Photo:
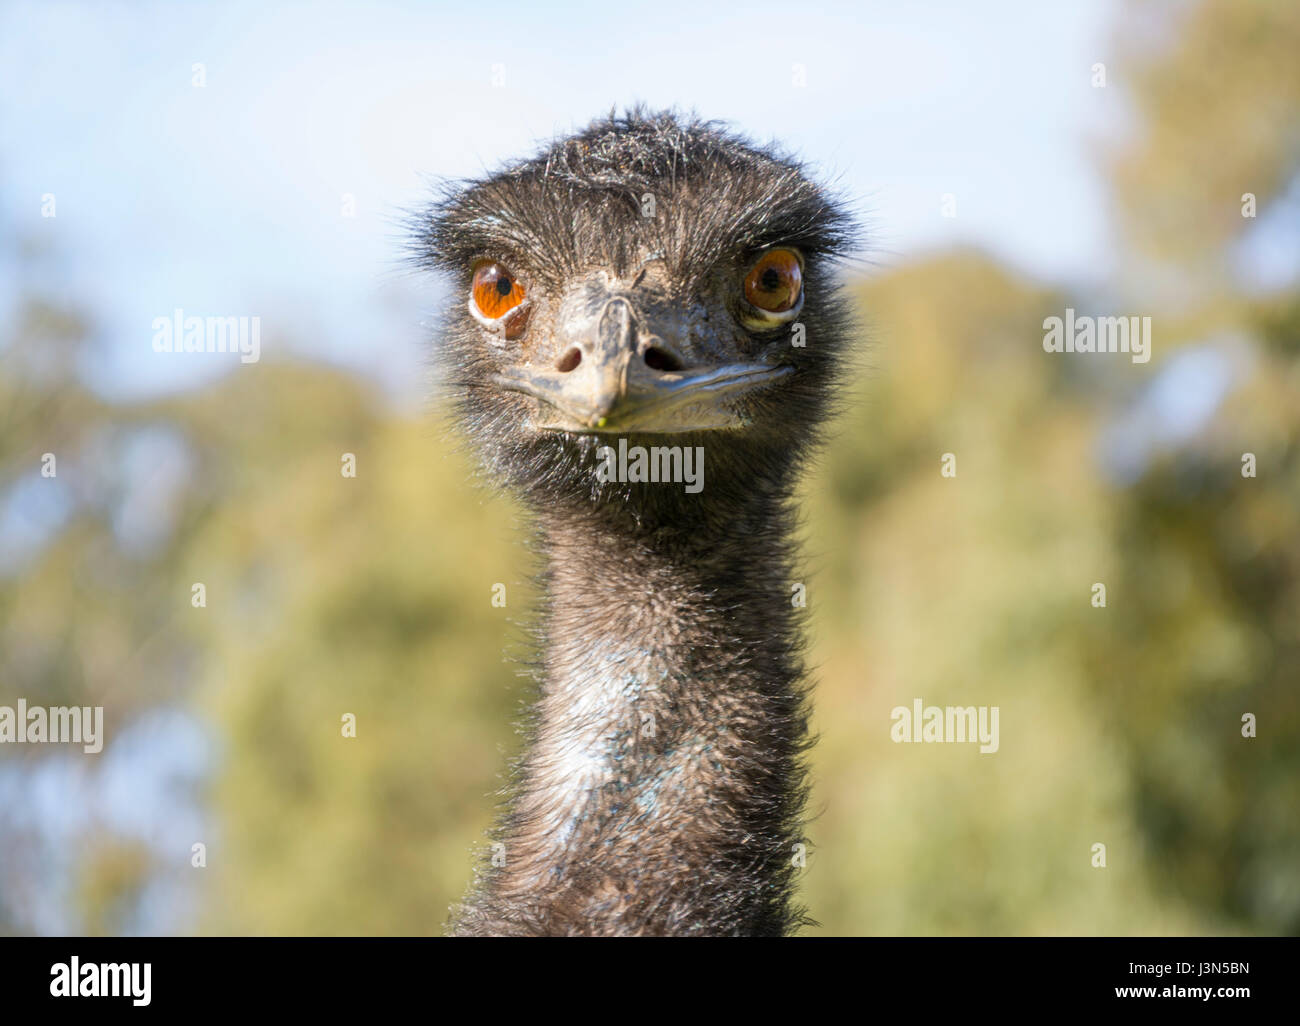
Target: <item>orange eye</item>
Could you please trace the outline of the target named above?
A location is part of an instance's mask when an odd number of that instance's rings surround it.
[[[472,283],[472,295],[477,308],[484,317],[495,320],[505,315],[522,303],[525,297],[525,290],[516,277],[500,263],[486,262],[475,267]],[[514,325],[507,323],[507,335]]]
[[[754,265],[744,279],[744,290],[747,301],[759,309],[773,313],[781,313],[792,309],[800,298],[802,286],[801,266],[795,253],[787,249],[774,249],[764,254]]]

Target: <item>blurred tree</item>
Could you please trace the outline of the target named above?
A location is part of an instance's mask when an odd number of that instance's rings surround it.
[[[809,903],[828,933],[1013,934],[1186,932],[1208,927],[1173,901],[1153,899],[1125,766],[1108,735],[1106,711],[1092,704],[1074,643],[1092,616],[1089,587],[1113,568],[1109,534],[1116,510],[1093,459],[1096,395],[1072,382],[1069,363],[1041,351],[1042,319],[1061,310],[1065,297],[1013,275],[977,253],[956,253],[895,272],[862,288],[859,299],[882,343],[864,358],[865,397],[842,423],[821,475],[809,487],[812,556],[826,566],[809,587],[810,624],[818,631],[815,772],[813,839],[806,878]],[[926,705],[995,706],[1001,711],[998,753],[981,755],[973,745],[900,745],[890,741],[891,710],[920,698]],[[1090,848],[1105,842],[1113,853],[1105,873],[1091,869]],[[955,455],[956,477],[940,476],[942,454]]]
[[[0,339],[0,704],[104,706],[104,735],[115,739],[144,711],[159,704],[187,700],[185,668],[197,662],[198,650],[184,632],[172,629],[182,609],[167,573],[187,544],[200,506],[215,499],[186,488],[184,433],[149,406],[114,407],[81,385],[79,372],[94,320],[33,290],[23,298]],[[0,755],[0,887],[7,892],[0,902],[1,928],[117,932],[133,921],[133,903],[108,894],[129,875],[94,865],[99,857],[125,865],[113,852],[112,824],[101,823],[102,812],[85,804],[91,787],[67,788],[94,776],[104,759],[60,746],[4,745]],[[172,440],[173,475],[160,479],[149,456],[161,436]],[[59,897],[77,890],[76,880],[94,881],[83,892],[95,899],[80,907]],[[157,859],[134,875],[168,871],[164,860]],[[94,835],[105,843],[81,843]]]
[[[200,426],[227,441],[223,503],[189,553],[184,578],[208,583],[207,627],[214,657],[205,668],[205,703],[223,726],[228,748],[215,796],[222,832],[209,846],[209,869],[218,890],[207,927],[221,931],[424,934],[438,931],[467,882],[471,846],[481,843],[490,810],[482,797],[497,786],[503,747],[513,743],[505,724],[521,698],[501,654],[512,635],[511,621],[526,604],[528,559],[512,542],[512,509],[469,488],[467,468],[429,428],[361,402],[354,385],[332,372],[266,367],[206,397],[193,411]],[[342,475],[344,453],[356,455],[356,478]],[[506,608],[491,605],[496,583],[505,584]],[[344,716],[355,717],[355,738],[344,735]]]
[[[1175,4],[1143,0],[1125,7],[1115,38],[1120,57],[1118,79],[1125,84],[1138,122],[1115,151],[1112,169],[1119,230],[1137,254],[1171,263],[1178,278],[1191,288],[1188,295],[1221,279],[1230,269],[1231,245],[1253,221],[1242,219],[1243,193],[1256,196],[1260,210],[1282,206],[1294,229],[1300,228],[1300,208],[1284,202],[1295,185],[1300,148],[1300,61],[1295,60],[1300,32],[1300,5],[1270,0],[1215,0]]]
[[[1132,45],[1126,72],[1140,120],[1139,131],[1117,160],[1116,190],[1122,228],[1143,254],[1183,283],[1181,308],[1163,321],[1165,346],[1211,345],[1228,336],[1243,344],[1223,349],[1245,364],[1244,379],[1194,439],[1158,453],[1120,507],[1116,526],[1117,562],[1109,616],[1081,635],[1079,657],[1089,669],[1098,706],[1105,709],[1132,762],[1138,817],[1152,854],[1152,884],[1245,929],[1300,933],[1300,484],[1300,245],[1300,211],[1292,200],[1300,172],[1300,6],[1213,0],[1176,13],[1166,41],[1153,61],[1144,46]],[[1241,249],[1269,221],[1290,244],[1290,280],[1265,290],[1242,268]],[[1242,193],[1258,196],[1258,219],[1243,217]],[[1258,718],[1258,737],[1241,736],[1246,712]],[[1242,476],[1245,453],[1254,453],[1257,477]],[[1139,9],[1133,20],[1152,18],[1154,9]]]

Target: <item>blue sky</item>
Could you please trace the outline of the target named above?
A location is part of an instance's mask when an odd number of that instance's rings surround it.
[[[1109,233],[1096,149],[1123,122],[1121,97],[1090,85],[1090,66],[1108,58],[1112,3],[948,3],[764,4],[545,5],[502,3],[488,5],[12,4],[0,7],[0,228],[15,232],[41,249],[12,279],[85,300],[103,321],[89,375],[107,395],[148,394],[180,388],[231,369],[222,353],[171,361],[151,351],[151,320],[180,307],[190,313],[261,316],[264,360],[287,343],[378,376],[401,396],[418,388],[424,318],[442,303],[436,283],[409,275],[400,263],[397,217],[424,195],[423,175],[474,175],[620,104],[676,105],[729,121],[760,140],[775,137],[840,181],[872,229],[869,261],[885,268],[953,242],[975,242],[1038,277],[1086,283],[1104,281],[1110,265]],[[957,196],[957,218],[939,213],[944,193]],[[41,199],[56,196],[57,217],[41,218]],[[341,216],[343,194],[355,196],[356,217]],[[205,65],[206,86],[191,85],[194,63]],[[494,64],[504,67],[505,87],[491,85]],[[806,87],[792,84],[795,64],[805,68]]]

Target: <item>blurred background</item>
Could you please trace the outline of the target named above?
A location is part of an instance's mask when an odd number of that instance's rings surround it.
[[[449,297],[403,264],[401,217],[427,196],[427,175],[473,176],[619,105],[681,106],[790,146],[845,192],[869,228],[869,245],[845,272],[872,336],[831,448],[806,483],[811,658],[817,679],[812,842],[801,894],[825,934],[1300,933],[1300,5],[1249,1],[1022,3],[745,4],[744,12],[691,4],[564,6],[0,4],[0,704],[104,706],[106,747],[96,756],[69,745],[0,745],[0,933],[438,933],[469,880],[529,685],[515,667],[528,607],[520,518],[508,499],[476,488],[428,394],[429,319]],[[1065,311],[1152,317],[1153,359],[1043,353],[1043,320]],[[891,708],[925,703],[1000,706],[1001,749],[891,743]],[[261,317],[261,357],[154,353],[152,320],[186,314]],[[357,478],[340,476],[340,453],[357,453]],[[340,713],[357,715],[357,738],[340,738]],[[509,608],[491,606],[492,583],[507,583]],[[958,477],[939,476],[943,452],[957,454]],[[1242,738],[1242,714],[1258,717],[1258,737]]]

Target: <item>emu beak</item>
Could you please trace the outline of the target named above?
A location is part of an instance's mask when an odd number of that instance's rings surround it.
[[[555,368],[510,368],[493,378],[498,385],[540,400],[533,426],[539,429],[583,433],[672,433],[742,427],[748,419],[733,400],[794,372],[792,366],[746,363],[676,370],[658,370],[648,363],[645,355],[656,347],[640,344],[636,317],[628,300],[617,296],[607,302],[593,322],[577,326],[570,336],[578,340],[564,352]]]

